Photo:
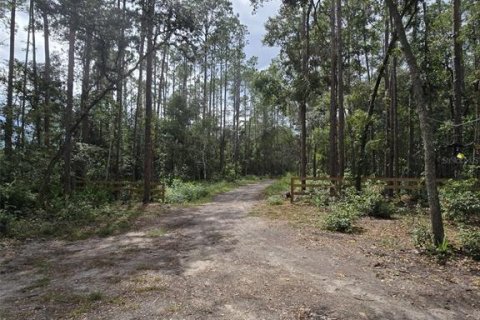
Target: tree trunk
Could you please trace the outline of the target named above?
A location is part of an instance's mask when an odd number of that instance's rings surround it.
[[[398,96],[397,89],[398,91],[397,78],[397,65],[398,63],[396,55],[395,57],[394,55],[392,63],[391,88],[391,98],[392,108],[391,112],[392,120],[392,131],[393,155],[392,153],[393,161],[393,177],[399,177],[400,168],[399,167],[399,141],[402,139],[399,135],[398,118]]]
[[[42,122],[42,118],[39,100],[39,87],[37,67],[36,50],[36,35],[35,28],[36,30],[35,11],[35,1],[31,0],[32,28],[31,27],[32,37],[32,61],[33,83],[33,108],[35,111],[35,134],[37,141],[38,145],[40,146],[42,142],[42,127],[41,129]]]
[[[90,85],[91,55],[91,48],[92,34],[89,30],[86,37],[84,49],[83,66],[82,89],[80,103],[80,109],[83,114],[88,105],[88,98],[90,93],[89,89]],[[90,142],[89,130],[89,119],[90,118],[86,117],[82,122],[81,130],[81,134],[82,142],[86,143]]]
[[[370,61],[369,56],[369,52],[366,41],[366,28],[365,28],[363,37],[364,45],[364,51],[366,67],[367,75],[367,80],[369,84],[371,81]]]
[[[32,28],[33,18],[33,0],[30,0],[29,17],[29,21],[27,29],[27,41],[25,53],[24,71],[22,88],[23,92],[23,99],[21,109],[21,118],[20,141],[20,146],[23,148],[25,145],[25,126],[26,118],[25,120],[26,107],[27,93],[28,71],[28,66],[30,47],[30,32]]]
[[[341,0],[337,0],[336,6],[337,22],[337,75],[338,79],[337,83],[338,115],[338,172],[339,176],[343,177],[345,169],[345,123],[344,100],[343,68],[343,51],[342,28],[342,7]]]
[[[398,36],[409,67],[411,76],[420,124],[421,133],[423,142],[425,162],[425,173],[426,187],[428,194],[428,199],[430,210],[433,234],[435,244],[438,245],[442,243],[444,239],[444,232],[437,187],[436,182],[435,153],[433,142],[433,132],[428,120],[427,103],[423,89],[423,84],[421,79],[417,61],[413,53],[407,38],[404,26],[400,15],[393,0],[385,0],[388,6],[395,25]]]
[[[395,55],[392,60],[390,72],[389,90],[388,91],[389,101],[388,134],[388,140],[389,144],[388,149],[388,177],[398,177],[398,132],[397,109],[398,102],[397,101],[397,58]],[[393,197],[394,189],[389,190],[389,195]],[[395,181],[393,184],[391,185],[396,185]]]
[[[413,99],[413,88],[410,88],[408,111],[409,111],[408,121],[409,125],[408,151],[408,175],[409,177],[413,177],[414,173],[414,167],[415,159],[414,155],[415,151],[415,137],[414,114],[414,108],[415,108]]]
[[[122,135],[123,107],[123,82],[117,85],[116,96],[117,113],[116,122],[115,153],[114,172],[114,176],[116,180],[120,180],[120,170],[122,142]],[[120,38],[117,45],[118,47],[118,59],[117,74],[122,75],[124,71],[124,67],[125,35],[125,30],[122,24],[122,29]],[[123,0],[123,7],[121,8],[121,4],[119,0],[117,4],[118,10],[122,9],[122,23],[125,24],[126,14],[126,0]]]
[[[206,27],[204,39],[204,50],[203,55],[204,53],[203,72],[204,72],[203,77],[203,102],[202,119],[205,119],[206,115],[207,103],[207,63],[208,50],[207,46],[208,36],[208,27]]]
[[[51,67],[50,54],[49,31],[49,24],[48,17],[47,8],[44,8],[42,14],[43,19],[44,39],[45,70],[44,78],[45,84],[45,93],[44,110],[43,114],[44,118],[44,142],[47,147],[50,145],[50,77]]]
[[[132,150],[134,162],[134,169],[133,176],[134,180],[140,179],[141,161],[140,163],[141,153],[141,136],[140,132],[142,115],[143,95],[143,80],[144,62],[142,61],[139,66],[138,79],[138,86],[136,106],[134,121],[133,139]],[[144,44],[145,40],[144,23],[142,20],[141,30],[139,51],[139,55],[141,58],[144,54]]]
[[[408,146],[407,167],[408,177],[413,177],[415,173],[415,156],[414,158],[415,150],[415,106],[413,92],[413,87],[414,86],[410,85],[408,93]],[[412,43],[417,43],[418,39],[419,17],[416,13],[413,20],[412,37]],[[419,2],[415,1],[415,13],[418,9],[418,3]]]
[[[338,161],[337,138],[337,104],[336,100],[337,94],[337,52],[336,21],[335,17],[336,7],[336,0],[331,0],[330,17],[331,39],[331,59],[330,90],[330,131],[329,136],[330,140],[329,157],[329,172],[330,176],[337,176],[338,172]]]
[[[164,83],[163,88],[163,95],[162,93],[163,101],[163,118],[166,118],[167,113],[167,94],[169,86],[168,78],[169,62],[169,55],[168,57],[169,51],[168,46],[166,46],[167,48],[167,52],[165,66],[165,73],[164,71],[165,76],[163,80]]]
[[[146,14],[148,18],[147,33],[147,50],[146,73],[145,105],[145,145],[144,168],[144,185],[143,204],[149,204],[151,197],[151,190],[152,168],[153,161],[152,156],[153,155],[152,148],[152,118],[153,114],[152,109],[152,99],[153,101],[152,92],[153,58],[155,55],[153,51],[154,46],[153,39],[153,21],[155,4],[155,0],[147,0],[148,6]]]
[[[454,143],[460,146],[463,142],[463,126],[461,125],[463,116],[463,68],[462,55],[463,57],[462,47],[463,43],[460,32],[461,26],[461,0],[453,0],[453,68],[453,112],[454,134]],[[455,170],[455,177],[457,174],[457,170]],[[459,169],[456,164],[456,169]]]
[[[68,67],[67,84],[67,100],[64,119],[65,138],[64,157],[64,173],[63,178],[64,192],[65,196],[70,194],[72,185],[71,180],[71,163],[72,141],[72,137],[71,126],[73,110],[73,96],[74,74],[75,61],[74,56],[75,49],[76,31],[73,22],[70,23],[68,40],[69,39]]]
[[[225,165],[225,133],[227,101],[228,79],[228,61],[226,57],[225,59],[224,84],[224,99],[223,103],[222,122],[222,127],[221,125],[222,131],[221,135],[220,152],[220,172],[222,172],[223,173]]]
[[[163,102],[164,88],[165,79],[166,63],[167,47],[169,46],[165,46],[162,53],[162,58],[160,74],[159,87],[158,93],[159,91],[159,96],[157,101],[158,105],[157,110],[157,117],[160,118],[162,114],[161,109],[163,108],[164,110],[165,106]]]
[[[385,130],[386,144],[384,150],[384,158],[383,175],[390,178],[393,176],[392,165],[393,160],[389,158],[393,154],[391,128],[391,104],[390,99],[391,95],[390,82],[390,62],[386,67],[384,73],[384,94],[385,122]],[[385,14],[384,45],[383,49],[384,53],[384,56],[387,55],[390,38],[390,29],[391,19],[388,13],[388,9]],[[389,196],[393,196],[393,190],[386,191]]]
[[[208,108],[208,112],[209,118],[210,118],[215,115],[213,113],[214,97],[215,77],[215,63],[214,59],[215,55],[215,45],[213,48],[212,60],[211,63],[212,65],[210,69],[209,91]],[[209,132],[210,130],[210,124],[209,126]],[[209,133],[208,136],[210,135]]]
[[[302,178],[305,178],[307,174],[307,136],[306,119],[307,97],[308,93],[306,88],[302,88],[303,94],[300,102],[299,115],[299,120],[301,128],[300,145],[300,176],[302,179],[302,190],[305,190],[304,184],[305,180]],[[304,5],[302,8],[303,13],[302,17],[301,34],[303,42],[302,59],[302,71],[303,83],[308,83],[308,74],[309,46],[308,42],[309,38],[308,33],[308,11]]]
[[[10,42],[9,65],[8,77],[7,90],[7,103],[4,110],[5,120],[5,155],[7,160],[11,160],[13,153],[13,145],[12,141],[13,137],[13,86],[14,70],[15,48],[15,28],[16,6],[16,0],[11,0],[11,10],[10,33]]]
[[[234,121],[235,125],[234,134],[234,165],[235,177],[236,179],[238,171],[239,165],[239,132],[240,128],[239,124],[240,116],[240,109],[241,85],[241,47],[240,40],[239,38],[238,48],[236,48],[237,52],[235,70],[235,86],[234,109],[234,116],[235,120]]]

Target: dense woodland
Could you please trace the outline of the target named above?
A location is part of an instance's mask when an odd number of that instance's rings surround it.
[[[436,243],[442,243],[443,232],[436,178],[474,177],[479,159],[480,127],[480,2],[473,0],[358,0],[322,0],[283,1],[279,12],[268,20],[264,44],[279,47],[281,52],[268,68],[259,71],[255,58],[246,59],[244,52],[248,28],[241,24],[229,1],[84,0],[10,0],[1,3],[2,28],[10,29],[10,57],[1,72],[1,181],[3,193],[28,194],[28,200],[44,207],[50,200],[75,194],[86,181],[125,180],[144,181],[144,202],[149,202],[151,181],[232,179],[247,175],[280,175],[290,171],[301,176],[319,175],[344,176],[355,178],[370,175],[393,177],[425,177]],[[28,40],[26,44],[16,41],[16,17],[22,13],[28,15]],[[13,57],[16,46],[24,46],[24,57]],[[9,210],[5,196],[0,201],[0,210]],[[62,44],[64,51],[51,50],[53,42]],[[42,60],[37,59],[40,40],[44,49]],[[252,1],[252,8],[262,5],[263,1]]]
[[[247,60],[243,52],[247,28],[241,24],[228,1],[169,2],[149,1],[30,1],[26,3],[13,1],[3,8],[3,12],[11,12],[11,18],[3,21],[12,28],[10,50],[19,44],[15,39],[15,17],[18,12],[29,11],[29,41],[25,49],[25,57],[10,60],[1,78],[7,90],[2,122],[3,150],[2,183],[18,179],[36,182],[39,192],[45,193],[56,187],[63,194],[74,192],[77,181],[86,180],[160,180],[175,177],[186,179],[216,179],[251,174],[280,174],[294,169],[296,143],[295,134],[288,120],[278,109],[261,103],[261,95],[253,88],[256,76],[256,59]],[[45,61],[36,60],[39,32],[42,36]],[[63,44],[65,52],[50,51],[52,41]]]

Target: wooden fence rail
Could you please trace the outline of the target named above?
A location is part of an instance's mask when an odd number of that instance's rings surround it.
[[[353,185],[353,180],[349,180],[342,177],[334,177],[322,176],[320,177],[307,177],[303,178],[299,177],[292,177],[290,187],[290,201],[293,202],[296,195],[304,195],[309,194],[302,190],[308,188],[313,189],[321,189],[328,188],[336,190],[343,185]],[[363,177],[362,182],[371,181],[380,181],[386,183],[385,188],[387,190],[417,190],[424,187],[424,179],[420,178],[404,177],[397,177],[393,178],[387,177]],[[449,179],[437,179],[437,183],[443,183]],[[316,181],[323,181],[328,183],[324,184],[313,183]],[[296,190],[301,187],[301,192]]]

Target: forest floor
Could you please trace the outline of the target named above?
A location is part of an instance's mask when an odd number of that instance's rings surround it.
[[[50,240],[0,244],[0,319],[56,319],[63,318],[86,319],[480,319],[480,265],[469,260],[457,259],[442,266],[419,254],[398,236],[404,232],[401,221],[395,220],[364,221],[362,233],[348,235],[330,233],[308,224],[294,224],[281,216],[290,210],[299,215],[310,214],[311,208],[288,204],[268,207],[262,199],[262,192],[267,182],[244,186],[215,197],[212,202],[192,207],[150,206],[129,232],[115,236],[74,241]]]

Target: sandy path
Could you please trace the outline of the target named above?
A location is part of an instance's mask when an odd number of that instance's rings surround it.
[[[113,237],[71,242],[53,241],[21,245],[0,259],[0,319],[45,319],[68,318],[95,319],[480,319],[480,294],[462,283],[442,288],[423,279],[421,274],[401,275],[396,282],[386,281],[378,277],[377,269],[367,257],[333,245],[328,246],[312,245],[302,240],[298,232],[285,223],[271,221],[248,215],[268,182],[242,187],[216,197],[213,202],[160,215],[138,227],[136,231]],[[153,237],[152,231],[164,227],[166,234]],[[437,301],[435,295],[443,297]]]

